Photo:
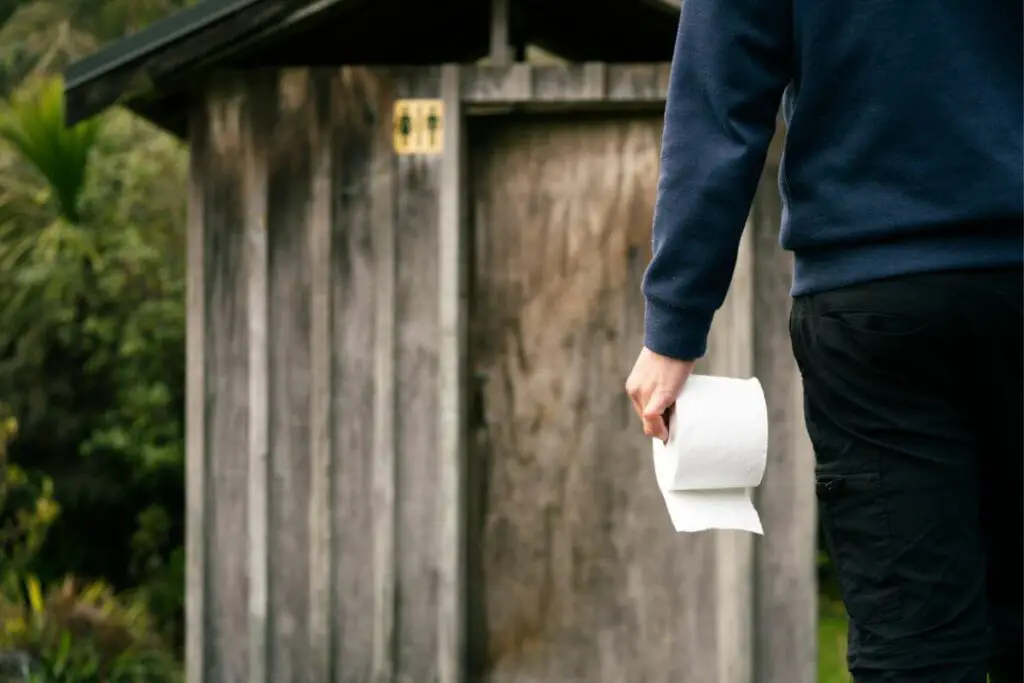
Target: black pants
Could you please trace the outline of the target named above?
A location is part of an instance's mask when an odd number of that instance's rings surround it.
[[[1024,598],[1024,469],[1024,318],[1022,314],[1023,270],[923,274],[876,282],[794,299],[790,333],[804,383],[806,422],[816,455],[816,480],[821,520],[851,622],[848,663],[855,682],[984,683],[988,671],[993,683],[1023,682]]]

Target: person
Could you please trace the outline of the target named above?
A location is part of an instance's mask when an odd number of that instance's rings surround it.
[[[667,439],[671,408],[705,347],[712,316],[723,302],[734,270],[738,245],[781,106],[788,130],[778,179],[783,202],[780,244],[794,255],[790,328],[793,351],[803,379],[806,424],[815,452],[819,515],[850,619],[848,665],[855,681],[952,683],[1021,683],[1022,674],[1024,397],[1022,292],[1024,279],[1024,99],[1022,63],[1023,5],[1019,0],[874,0],[853,3],[780,0],[684,0],[666,102],[660,178],[653,222],[653,254],[641,287],[646,298],[645,343],[625,386],[647,436]]]

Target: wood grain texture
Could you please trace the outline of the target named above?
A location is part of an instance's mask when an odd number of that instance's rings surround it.
[[[268,231],[268,183],[272,174],[267,160],[266,139],[256,127],[253,114],[266,106],[257,94],[246,88],[245,97],[247,115],[243,121],[243,152],[246,214],[246,266],[248,328],[249,332],[248,421],[249,434],[248,481],[249,579],[249,680],[253,683],[266,683],[273,674],[272,664],[271,605],[270,583],[273,579],[271,566],[274,501],[271,480],[273,437],[270,395],[272,390],[272,340],[270,335],[271,281],[270,263],[272,248]]]
[[[804,427],[801,381],[791,351],[788,321],[792,264],[792,257],[779,247],[779,219],[781,212],[775,168],[763,175],[754,211],[756,274],[754,319],[756,328],[755,364],[765,389],[770,422],[768,465],[763,483],[757,491],[757,501],[766,534],[757,543],[756,595],[757,683],[791,682],[812,683],[816,678],[817,645],[816,510],[813,476],[814,468],[813,452]]]
[[[310,375],[309,409],[310,429],[310,491],[307,506],[309,518],[309,565],[308,680],[314,683],[331,681],[335,678],[333,637],[335,605],[332,587],[334,514],[334,462],[332,456],[332,304],[332,218],[333,128],[330,104],[331,80],[329,73],[316,73],[312,88],[315,117],[312,144],[312,182],[308,247],[310,290],[310,325],[309,329]]]
[[[311,326],[310,233],[313,145],[316,124],[315,99],[307,70],[285,70],[273,75],[270,84],[250,83],[251,97],[258,97],[260,114],[270,118],[270,130],[261,143],[268,160],[269,322],[268,346],[269,372],[270,485],[269,496],[270,541],[268,545],[270,572],[270,605],[272,612],[269,651],[271,681],[305,682],[309,674],[309,569],[310,547],[309,525],[310,471],[310,332]]]
[[[534,118],[474,121],[470,139],[475,253],[470,329],[473,368],[478,384],[472,452],[475,486],[484,489],[473,505],[482,518],[474,534],[472,590],[475,643],[471,680],[511,683],[560,681],[565,683],[717,681],[716,541],[712,535],[677,535],[672,530],[650,467],[650,443],[639,430],[621,385],[642,341],[643,304],[638,282],[649,257],[651,209],[657,177],[660,118]]]
[[[466,208],[467,202],[465,124],[459,91],[460,69],[456,64],[442,67],[440,87],[446,113],[446,145],[441,157],[438,235],[438,315],[440,329],[438,359],[438,523],[437,562],[438,588],[438,683],[461,683],[465,680],[466,648],[465,620],[466,516],[467,446],[466,442],[467,376],[469,239],[466,228]]]
[[[715,321],[704,371],[761,378],[768,396],[772,437],[769,470],[758,498],[767,536],[755,545],[743,534],[673,534],[649,466],[650,446],[638,429],[621,385],[641,343],[644,309],[638,286],[647,262],[661,127],[659,115],[633,112],[476,118],[464,143],[451,119],[474,102],[560,101],[591,112],[594,101],[636,102],[655,109],[665,87],[663,66],[586,64],[538,68],[513,65],[498,71],[507,82],[484,97],[479,67],[257,71],[216,76],[194,118],[190,215],[188,449],[188,663],[190,683],[232,681],[287,683],[653,683],[685,681],[809,683],[814,670],[814,527],[810,461],[785,323],[790,263],[777,247],[778,199],[773,176],[766,176],[740,254],[731,294]],[[391,108],[395,97],[444,97],[447,107],[447,155],[395,157],[391,148]]]
[[[502,65],[506,64],[512,59],[512,48],[510,38],[510,0],[490,0],[491,15],[490,20],[490,40],[489,61],[495,64]]]
[[[518,63],[506,65],[483,65],[463,68],[461,91],[466,102],[472,104],[586,103],[598,101],[626,103],[663,102],[667,92],[669,69],[668,63],[650,64],[588,64],[540,65]]]
[[[333,308],[332,335],[332,446],[334,497],[333,579],[335,674],[336,683],[377,683],[376,671],[389,677],[392,663],[394,603],[394,514],[389,492],[394,490],[393,407],[393,306],[391,295],[394,277],[393,242],[393,166],[390,145],[390,95],[372,74],[360,69],[342,69],[330,74],[332,181],[331,267]],[[382,486],[386,497],[377,495]]]
[[[206,345],[205,258],[205,193],[206,181],[204,173],[207,128],[205,106],[192,106],[189,113],[190,145],[191,150],[188,187],[186,302],[187,307],[186,352],[186,549],[185,623],[186,676],[189,683],[204,683],[208,657],[206,635],[208,580],[208,516],[210,506],[207,499],[209,464],[206,451],[207,399],[205,349]]]
[[[396,512],[397,518],[396,564],[397,568],[395,677],[399,681],[435,681],[438,675],[438,603],[437,544],[439,524],[438,380],[439,300],[439,203],[441,160],[439,156],[396,156],[395,191],[396,268],[395,301],[395,443],[397,466]],[[440,69],[393,70],[394,97],[399,98],[437,98],[440,93]]]
[[[206,103],[207,141],[202,157],[204,185],[204,270],[206,425],[205,451],[208,473],[206,498],[210,553],[207,562],[209,599],[205,634],[208,657],[205,681],[250,681],[249,645],[251,568],[250,563],[249,499],[250,471],[250,324],[246,190],[243,154],[245,143],[245,98],[239,82],[225,78],[212,84]]]
[[[381,150],[376,148],[385,169],[374,175],[371,182],[373,213],[372,238],[376,293],[374,376],[375,390],[374,416],[373,499],[372,503],[374,568],[373,641],[373,681],[390,681],[394,678],[396,637],[397,564],[396,549],[398,528],[396,508],[397,466],[396,437],[396,393],[398,386],[396,379],[396,275],[395,163],[388,150]]]

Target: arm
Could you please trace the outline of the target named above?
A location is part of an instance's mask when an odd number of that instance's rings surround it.
[[[659,355],[691,361],[703,355],[712,318],[723,302],[734,271],[739,242],[772,136],[782,94],[791,77],[792,47],[791,0],[683,0],[667,97],[659,183],[653,223],[653,257],[644,277],[643,292],[646,298],[645,346]]]

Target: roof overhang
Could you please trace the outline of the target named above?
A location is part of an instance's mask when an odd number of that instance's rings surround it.
[[[204,72],[217,68],[395,64],[414,65],[475,61],[488,54],[490,3],[485,0],[434,0],[428,4],[411,0],[204,0],[70,66],[65,75],[65,105],[68,124],[79,122],[119,102],[183,138],[186,134],[189,93]],[[571,61],[668,61],[672,52],[680,0],[519,0],[521,9],[520,38]]]
[[[226,49],[244,42],[287,16],[299,6],[307,4],[302,0],[208,0],[185,9],[70,66],[65,73],[65,105],[68,124],[76,123],[122,100],[136,101],[144,107],[156,84],[171,76],[192,71],[201,63],[222,58]]]

